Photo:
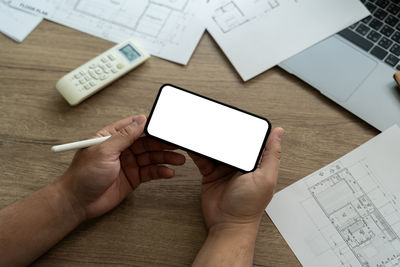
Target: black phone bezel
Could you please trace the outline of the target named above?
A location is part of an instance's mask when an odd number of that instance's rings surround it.
[[[252,172],[256,169],[263,153],[265,145],[271,131],[271,124],[269,120],[265,118],[238,108],[207,97],[201,95],[190,91],[186,89],[170,84],[163,84],[160,88],[149,115],[145,126],[144,131],[146,135],[157,140],[174,146],[180,149],[193,153],[211,160],[228,166],[245,173]],[[157,105],[159,98],[164,87],[170,86],[183,91],[216,103],[227,107],[247,114],[260,119],[266,121],[268,125],[268,129],[264,137],[264,139],[259,151],[256,162],[255,162],[254,166],[250,171],[244,170],[238,167],[234,166],[222,161],[218,160],[206,155],[200,153],[179,145],[171,142],[152,135],[148,131],[148,126],[152,118],[154,110]]]

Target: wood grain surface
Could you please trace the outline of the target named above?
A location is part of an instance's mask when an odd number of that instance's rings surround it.
[[[245,83],[241,81],[235,70],[210,36],[205,33],[187,67],[153,57],[143,65],[76,107],[70,107],[55,89],[57,79],[115,44],[45,20],[23,43],[18,44],[0,35],[0,209],[28,195],[50,183],[64,172],[72,159],[74,152],[54,154],[49,150],[52,145],[88,138],[100,128],[122,118],[139,113],[148,114],[160,85],[171,83],[270,119],[273,126],[282,126],[286,131],[283,141],[283,155],[279,177],[278,190],[282,189],[350,151],[379,133],[375,129],[323,96],[317,91],[295,77],[276,67]],[[189,266],[207,236],[200,207],[200,175],[192,162],[188,159],[187,164],[177,169],[177,177],[172,180],[159,180],[143,184],[119,206],[104,216],[84,223],[53,248],[35,262],[34,266]],[[257,240],[254,262],[254,266],[300,266],[299,262],[266,214],[262,220]]]

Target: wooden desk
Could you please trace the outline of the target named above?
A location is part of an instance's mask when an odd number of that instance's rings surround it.
[[[205,34],[188,65],[182,66],[153,57],[145,64],[78,106],[70,107],[55,89],[55,84],[60,77],[114,44],[50,22],[45,21],[20,45],[3,36],[0,38],[0,209],[28,195],[56,179],[69,165],[74,152],[54,154],[49,151],[52,145],[90,137],[95,131],[110,123],[133,114],[148,114],[158,90],[163,83],[171,83],[269,118],[274,126],[282,126],[286,131],[283,142],[283,152],[278,188],[280,190],[350,151],[377,134],[378,131],[324,97],[311,87],[277,67],[270,70],[244,84],[223,54],[209,35]],[[206,237],[200,206],[200,175],[192,162],[188,160],[187,164],[177,169],[177,177],[173,180],[153,181],[141,186],[117,208],[100,218],[84,223],[48,252],[35,262],[36,266],[189,266]],[[265,215],[262,220],[256,246],[254,266],[300,266],[298,261],[269,218]]]

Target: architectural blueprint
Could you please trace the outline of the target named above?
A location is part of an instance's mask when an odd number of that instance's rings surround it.
[[[225,53],[244,81],[248,80],[295,54],[350,25],[368,15],[369,13],[359,0],[214,0],[209,2],[210,15],[207,24],[207,29]],[[317,25],[323,25],[323,27],[314,27]]]
[[[0,32],[1,32],[14,40],[18,42],[22,42],[39,24],[42,20],[42,17],[34,15],[28,13],[15,8],[8,5],[8,1],[4,1],[0,0]]]
[[[305,266],[346,266],[385,267],[400,266],[400,158],[398,152],[400,148],[400,130],[399,126],[394,126],[340,159],[303,179],[276,194],[266,211],[288,243],[300,261]]]
[[[141,46],[150,53],[159,57],[185,65],[189,60],[205,29],[204,23],[201,19],[201,12],[205,7],[206,3],[202,0],[138,0],[134,1],[128,0],[11,0],[11,4],[16,7],[45,17],[45,18],[64,25],[114,42],[120,42],[133,36]]]
[[[39,15],[56,22],[111,41],[119,42],[133,36],[147,51],[156,56],[186,65],[206,27],[238,72],[244,81],[248,80],[293,55],[368,15],[367,9],[357,0],[190,0],[31,0],[7,0],[15,7]],[[314,27],[321,24],[324,27]]]

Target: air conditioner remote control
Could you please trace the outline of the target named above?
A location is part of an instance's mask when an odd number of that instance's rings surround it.
[[[62,77],[56,84],[57,89],[70,105],[76,105],[105,87],[106,86],[141,64],[151,56],[144,51],[131,39],[130,39],[113,47]]]

